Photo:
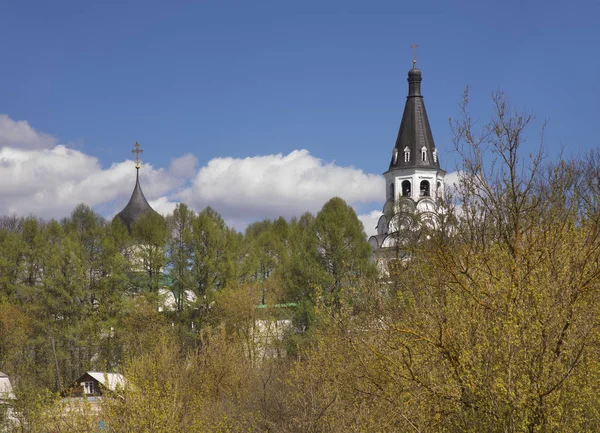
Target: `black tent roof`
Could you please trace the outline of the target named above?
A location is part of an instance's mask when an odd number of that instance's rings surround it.
[[[389,168],[389,170],[411,168],[440,168],[439,161],[428,118],[421,93],[421,88],[422,74],[415,64],[408,74],[409,91],[395,146]],[[425,148],[426,157],[424,159],[421,151]],[[405,159],[405,151],[408,147],[408,154]]]

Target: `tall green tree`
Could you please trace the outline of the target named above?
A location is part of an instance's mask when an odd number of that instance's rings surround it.
[[[211,293],[226,286],[230,280],[236,276],[236,268],[235,251],[238,239],[234,232],[229,229],[220,215],[208,206],[193,219],[192,228],[192,242],[193,254],[192,277],[196,294],[200,297],[210,297]]]
[[[14,300],[17,292],[18,285],[21,281],[23,269],[25,265],[25,252],[27,247],[21,233],[11,231],[4,229],[0,229],[0,299],[10,299]]]
[[[361,277],[373,276],[375,271],[371,259],[371,248],[366,239],[363,226],[353,209],[340,198],[336,197],[329,200],[317,215],[312,228],[312,236],[308,239],[310,251],[317,263],[316,282],[330,302],[339,305],[342,288],[358,284]]]
[[[167,250],[169,273],[173,281],[172,291],[177,303],[177,310],[182,311],[186,302],[186,292],[193,289],[192,274],[192,269],[194,254],[194,250],[192,242],[193,238],[193,223],[195,216],[194,212],[183,203],[176,204],[176,206],[172,215],[167,218],[167,225],[169,233],[169,239],[167,245]]]
[[[283,272],[288,265],[291,251],[289,239],[290,233],[289,223],[281,217],[273,221],[266,220],[249,225],[246,230],[244,240],[247,251],[245,259],[245,267],[248,281],[256,286],[260,293],[260,303],[266,304],[268,294],[274,302],[282,300],[282,288],[276,286],[282,285]]]
[[[162,273],[166,263],[165,249],[167,240],[167,226],[163,217],[156,213],[152,212],[147,212],[138,220],[132,224],[131,231],[132,244],[130,248],[130,259],[134,269],[142,272],[145,276],[143,284],[153,293],[157,293],[160,287]]]
[[[81,248],[80,252],[81,266],[85,267],[86,281],[86,294],[89,299],[89,304],[94,304],[96,300],[99,278],[102,272],[102,243],[105,233],[104,234],[105,223],[103,218],[86,205],[80,204],[72,211],[70,219],[63,222],[68,233],[73,235]]]

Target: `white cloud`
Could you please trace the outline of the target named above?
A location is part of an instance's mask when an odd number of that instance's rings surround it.
[[[8,147],[24,149],[33,149],[50,148],[57,144],[56,138],[48,134],[39,132],[32,128],[27,121],[15,121],[5,114],[0,114],[0,148],[4,147]]]
[[[113,202],[117,205],[125,205],[133,189],[135,181],[134,172],[134,163],[130,161],[121,162],[104,169],[98,164],[98,159],[58,144],[53,149],[33,150],[19,150],[6,147],[0,150],[0,178],[4,180],[0,185],[0,212],[4,214],[32,214],[43,217],[59,217],[68,215],[77,204],[84,203],[93,207]],[[181,180],[175,178],[162,169],[156,170],[146,165],[142,178],[145,182],[145,189],[157,194],[163,194],[181,185]]]
[[[239,158],[215,158],[199,169],[196,156],[189,154],[173,159],[167,168],[155,168],[145,164],[140,171],[140,180],[146,197],[154,208],[163,215],[171,213],[177,202],[184,201],[197,212],[207,206],[211,206],[240,231],[249,223],[264,218],[299,216],[306,211],[317,213],[326,201],[335,196],[341,197],[357,209],[380,201],[384,193],[384,181],[381,175],[365,174],[362,170],[352,167],[344,167],[318,159],[305,150],[297,150],[285,155],[281,154]],[[58,218],[69,215],[77,204],[84,203],[111,217],[126,205],[135,184],[134,162],[129,160],[102,167],[97,158],[58,143],[55,138],[35,130],[25,121],[16,122],[4,115],[0,116],[0,214],[34,215],[46,218]],[[368,215],[361,217],[369,234],[372,228]]]
[[[154,200],[148,200],[151,207],[157,212],[165,217],[173,212],[177,204],[177,202],[170,201],[167,196],[162,196]]]
[[[307,211],[317,212],[327,200],[337,195],[352,205],[379,201],[384,191],[384,181],[381,175],[365,174],[362,170],[351,167],[341,167],[331,163],[327,163],[313,156],[306,150],[297,150],[285,155],[281,154],[249,157],[241,159],[231,158],[215,158],[199,170],[190,187],[180,193],[179,197],[189,205],[196,208],[201,208],[207,205],[212,206],[228,218],[250,221],[265,218],[298,216]]]
[[[171,161],[170,167],[170,171],[173,175],[181,177],[190,178],[196,173],[196,169],[198,161],[197,157],[189,153],[177,158],[176,158]]]
[[[378,233],[376,229],[378,221],[382,214],[382,210],[374,210],[368,213],[358,215],[358,219],[362,222],[366,234],[368,238]]]
[[[459,178],[462,172],[458,171],[454,171],[450,173],[449,173],[445,176],[445,180],[446,188],[449,188],[450,190],[454,190],[458,185]]]

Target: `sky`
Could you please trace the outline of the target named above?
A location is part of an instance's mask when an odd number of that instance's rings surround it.
[[[450,174],[461,167],[453,147],[449,118],[456,118],[462,94],[468,85],[472,112],[482,125],[491,114],[491,92],[503,89],[514,107],[535,113],[537,119],[529,130],[529,143],[537,143],[540,124],[546,119],[545,146],[551,160],[563,149],[570,155],[581,155],[597,145],[600,106],[599,3],[595,1],[416,1],[214,1],[25,1],[0,3],[0,214],[34,215],[46,218],[66,217],[78,203],[88,204],[109,219],[126,205],[135,183],[135,170],[131,150],[137,140],[143,149],[140,176],[144,193],[156,210],[167,215],[182,200],[197,211],[211,205],[237,230],[260,219],[298,216],[307,211],[316,213],[329,198],[339,195],[355,208],[368,234],[373,232],[386,195],[382,174],[388,167],[407,93],[406,73],[412,65],[411,44],[418,43],[417,64],[423,74],[422,91],[442,166]]]

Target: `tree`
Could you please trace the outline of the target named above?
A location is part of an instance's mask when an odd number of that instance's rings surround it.
[[[131,259],[133,263],[133,267],[140,269],[145,273],[146,279],[146,287],[153,293],[157,293],[160,285],[162,271],[166,263],[165,252],[165,247],[167,239],[167,227],[165,221],[162,216],[154,212],[147,212],[138,220],[132,224],[131,231],[133,241]]]
[[[316,281],[330,302],[338,306],[342,289],[353,284],[357,284],[361,277],[374,275],[374,268],[371,262],[371,248],[367,241],[362,224],[358,219],[354,210],[341,199],[336,197],[329,200],[317,215],[312,228],[312,236],[308,239],[309,247],[317,265],[316,272]]]
[[[102,241],[104,237],[104,222],[103,218],[86,205],[80,204],[75,208],[71,214],[71,218],[63,222],[67,233],[72,234],[81,247],[81,266],[85,268],[86,288],[86,294],[89,298],[89,303],[94,304],[96,296],[98,281],[101,274],[102,263],[101,259],[102,247]],[[57,234],[59,239],[65,237]]]
[[[266,304],[268,295],[273,303],[281,300],[282,292],[281,288],[276,286],[282,285],[282,276],[285,266],[289,264],[290,251],[289,236],[289,226],[285,218],[281,217],[273,221],[266,220],[249,225],[246,230],[244,238],[247,252],[244,263],[248,281],[254,283],[261,291],[260,302]],[[278,278],[272,278],[274,273]]]
[[[253,382],[254,372],[244,356],[242,348],[238,342],[227,339],[224,332],[220,330],[213,332],[207,329],[202,333],[203,342],[201,350],[186,354],[167,327],[156,331],[142,352],[127,360],[123,368],[127,382],[119,398],[107,399],[103,403],[102,414],[111,432],[142,432],[171,433],[197,431],[254,431],[254,421],[259,413],[247,409],[254,406],[256,387]]]
[[[177,303],[177,310],[182,311],[185,305],[186,297],[186,291],[193,289],[192,276],[193,252],[192,238],[193,240],[193,221],[196,214],[183,203],[177,204],[172,216],[167,217],[167,224],[170,236],[167,245],[168,264],[170,268],[170,274],[174,280],[173,293]]]
[[[192,277],[196,294],[201,297],[212,294],[211,292],[225,287],[230,279],[235,276],[235,258],[236,238],[235,233],[228,229],[221,216],[211,208],[207,207],[194,218],[192,224],[193,229],[192,240],[193,256]]]
[[[11,232],[6,230],[0,229],[0,299],[15,299],[17,292],[18,283],[21,281],[26,245],[21,234],[16,232]]]

